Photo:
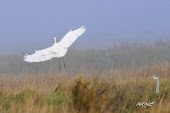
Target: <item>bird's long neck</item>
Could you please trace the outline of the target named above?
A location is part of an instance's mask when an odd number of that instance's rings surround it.
[[[156,79],[156,93],[159,93],[159,79],[160,78]]]
[[[54,40],[56,44],[56,38],[54,36]]]

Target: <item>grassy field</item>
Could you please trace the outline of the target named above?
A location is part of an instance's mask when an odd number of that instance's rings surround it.
[[[24,73],[19,76],[15,76],[7,75],[0,76],[0,113],[79,113],[112,113],[110,112],[119,113],[158,113],[170,113],[170,65],[167,61],[167,63],[161,63],[156,65],[139,67],[137,68],[133,67],[117,69],[111,69],[106,71],[100,72],[91,71],[90,73],[86,73],[85,70],[80,70],[77,74],[73,74],[66,71],[60,72],[61,73],[56,72],[41,73],[35,75],[28,73]],[[160,79],[160,93],[156,95],[155,91],[156,81],[152,79],[147,78],[152,75],[158,75]],[[155,102],[154,106],[135,106],[139,102]]]

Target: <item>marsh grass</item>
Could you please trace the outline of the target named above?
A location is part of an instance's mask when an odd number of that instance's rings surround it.
[[[104,72],[100,73],[93,71],[87,74],[82,71],[75,75],[70,74],[66,72],[56,73],[43,74],[34,75],[24,74],[20,76],[0,76],[0,112],[3,113],[54,113],[58,112],[61,113],[108,113],[112,112],[117,113],[141,113],[145,112],[152,113],[170,113],[170,63],[162,63],[162,64],[144,67],[137,68],[131,67],[128,69],[117,69]],[[160,90],[159,95],[155,93],[156,80],[146,78],[151,75],[158,75],[160,79]],[[135,106],[139,101],[142,102],[156,102],[152,107],[144,106]]]

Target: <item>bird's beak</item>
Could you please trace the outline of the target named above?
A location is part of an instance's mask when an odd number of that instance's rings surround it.
[[[154,78],[152,77],[147,77],[150,78]]]

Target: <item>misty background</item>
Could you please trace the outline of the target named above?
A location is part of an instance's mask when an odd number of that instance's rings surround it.
[[[99,72],[115,69],[135,68],[140,67],[153,65],[161,63],[169,63],[170,61],[170,0],[111,0],[104,1],[102,0],[87,0],[83,1],[77,0],[61,0],[63,1],[55,0],[46,1],[38,0],[28,0],[30,1],[17,0],[13,1],[9,0],[1,1],[0,2],[0,75],[13,75],[26,74],[51,73],[59,71],[58,65],[59,63],[57,58],[55,58],[45,62],[35,63],[28,63],[23,60],[23,54],[26,53],[30,54],[37,50],[43,49],[53,45],[54,41],[52,38],[56,36],[58,43],[68,31],[76,29],[83,25],[88,29],[86,31],[82,36],[78,38],[68,51],[65,57],[64,57],[68,72],[71,73],[81,72],[83,69],[86,73],[94,71]],[[62,70],[64,70],[62,64]]]
[[[110,0],[106,1],[100,0],[87,0],[83,1],[77,0],[61,0],[63,1],[55,0],[46,1],[38,0],[28,0],[30,1],[17,0],[13,1],[9,0],[4,0],[0,2],[0,50],[1,54],[18,53],[20,54],[21,51],[28,52],[34,52],[34,50],[42,49],[52,45],[54,43],[53,36],[57,37],[57,41],[60,41],[67,32],[72,29],[73,30],[79,28],[82,24],[87,28],[86,32],[73,44],[72,48],[80,48],[84,49],[89,48],[108,48],[112,47],[116,43],[127,42],[148,43],[152,43],[156,40],[170,40],[170,6],[170,0],[143,0],[139,1],[133,0]]]

